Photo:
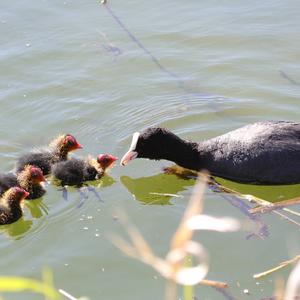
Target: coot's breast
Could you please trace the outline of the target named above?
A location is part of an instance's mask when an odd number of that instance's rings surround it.
[[[282,122],[262,122],[251,124],[210,140],[201,143],[201,151],[205,154],[205,158],[204,166],[214,175],[242,182],[248,182],[264,184],[275,184],[296,183],[300,182],[300,123]]]

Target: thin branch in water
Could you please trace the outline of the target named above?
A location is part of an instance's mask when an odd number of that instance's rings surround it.
[[[228,284],[224,282],[210,280],[204,279],[202,280],[201,280],[199,284],[202,285],[213,287],[219,289],[224,289],[228,287]]]
[[[161,196],[170,197],[183,198],[183,196],[181,195],[166,193],[150,192],[149,194],[153,195],[157,195]]]
[[[78,300],[78,299],[74,297],[67,292],[62,289],[59,289],[59,292],[68,299],[71,300]]]
[[[263,239],[269,236],[269,230],[267,224],[265,224],[260,216],[256,215],[252,215],[249,211],[251,208],[251,206],[244,202],[243,199],[247,198],[248,201],[248,195],[244,195],[237,192],[233,190],[221,185],[217,182],[215,181],[211,181],[209,187],[211,188],[212,186],[214,192],[220,192],[222,197],[227,200],[230,204],[237,208],[246,216],[258,226],[258,233],[254,232],[249,234],[246,239],[249,239],[256,236],[262,239]]]
[[[121,20],[114,12],[109,5],[108,5],[106,0],[105,0],[101,2],[107,11],[109,15],[113,18],[118,25],[127,35],[145,54],[149,56],[151,60],[162,72],[166,74],[170,77],[176,80],[177,84],[178,87],[185,92],[194,96],[198,98],[205,96],[207,96],[207,94],[195,92],[190,88],[186,86],[184,80],[179,76],[175,73],[169,70],[163,65],[159,62],[159,61],[143,44],[126,26]]]
[[[281,213],[277,211],[273,211],[273,213],[278,215],[289,222],[293,224],[298,226],[299,227],[300,227],[300,223],[290,218],[282,213]]]
[[[298,262],[296,261],[300,260],[300,255],[298,255],[293,258],[289,260],[282,262],[277,266],[264,272],[253,275],[254,280],[255,279],[258,279],[271,274],[275,272],[292,264]]]
[[[281,70],[279,70],[279,72],[281,76],[282,77],[287,80],[292,84],[299,86],[300,86],[300,83],[293,79],[283,71]]]
[[[238,299],[230,294],[229,291],[223,288],[215,288],[215,290],[222,294],[225,299],[230,300],[238,300]]]
[[[278,202],[274,203],[270,203],[270,202],[266,205],[261,205],[249,211],[253,214],[261,213],[265,213],[270,212],[277,209],[282,209],[288,206],[290,206],[295,205],[300,203],[300,197],[296,197],[296,198],[285,200]]]

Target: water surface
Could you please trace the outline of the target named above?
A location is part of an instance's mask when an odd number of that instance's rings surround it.
[[[34,147],[46,144],[59,133],[73,133],[84,147],[76,156],[109,152],[120,157],[127,149],[133,132],[155,125],[165,126],[185,138],[200,141],[226,132],[248,123],[266,119],[299,121],[300,70],[299,65],[300,36],[299,1],[196,1],[110,1],[110,8],[149,51],[153,57],[132,40],[98,1],[85,1],[32,0],[12,1],[3,0],[0,4],[0,36],[1,40],[0,61],[0,156],[1,170],[7,171],[13,168],[16,157]],[[99,201],[92,193],[82,206],[80,196],[75,188],[69,188],[69,200],[65,201],[59,188],[49,183],[44,198],[28,204],[25,217],[14,225],[1,228],[0,244],[1,254],[0,267],[2,275],[16,275],[40,278],[43,266],[49,266],[53,270],[57,287],[63,288],[76,296],[85,295],[92,299],[163,299],[164,281],[152,269],[126,257],[115,248],[106,237],[111,233],[124,233],[116,218],[116,209],[124,209],[158,254],[165,255],[172,235],[177,227],[190,195],[194,181],[162,174],[162,167],[170,163],[138,160],[126,168],[116,166],[110,173],[110,177],[94,184],[104,202]],[[258,233],[263,223],[267,226],[269,236],[263,239],[248,232],[221,234],[206,232],[197,235],[196,239],[201,241],[211,254],[209,278],[229,282],[230,291],[236,299],[259,299],[273,296],[273,275],[261,281],[253,280],[251,276],[299,253],[300,243],[298,227],[270,213],[250,222]],[[208,189],[205,198],[205,213],[220,216],[227,215],[248,221],[244,206]],[[245,193],[255,194],[273,201],[300,194],[299,186],[275,187],[250,187],[227,182],[229,186]],[[225,299],[223,295],[210,288],[198,287],[195,292],[199,299]],[[19,295],[7,294],[4,299],[42,299],[38,296],[26,294]],[[180,197],[165,197],[152,193],[169,193]],[[277,276],[287,277],[290,269],[278,272]],[[248,289],[251,295],[244,295],[244,289]]]

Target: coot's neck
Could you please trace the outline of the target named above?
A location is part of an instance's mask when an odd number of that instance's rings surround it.
[[[10,213],[13,217],[13,218],[17,219],[22,216],[22,209],[19,202],[15,201],[11,203],[10,204]]]
[[[54,154],[55,160],[60,161],[62,161],[67,160],[68,156],[68,152],[70,152],[66,149],[62,148],[60,149],[56,149],[54,152]]]
[[[198,149],[198,144],[193,142],[186,141],[176,136],[176,139],[172,138],[169,141],[167,137],[161,148],[162,150],[160,159],[164,159],[172,161],[182,167],[195,170],[199,170],[201,166],[200,165],[200,157]]]

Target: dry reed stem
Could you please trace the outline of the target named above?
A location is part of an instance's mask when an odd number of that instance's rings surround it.
[[[300,255],[298,255],[293,258],[289,260],[282,262],[277,266],[264,272],[253,275],[253,278],[258,279],[271,274],[277,271],[290,265],[291,264],[296,263],[299,259],[300,261]]]
[[[194,231],[188,228],[187,227],[187,220],[193,216],[197,215],[202,213],[203,209],[203,197],[205,189],[208,179],[207,173],[199,173],[199,178],[198,176],[197,182],[193,190],[192,196],[184,214],[180,224],[171,241],[171,249],[181,248],[186,242],[192,239],[193,233]]]
[[[177,284],[176,282],[172,280],[168,280],[166,284],[165,295],[165,300],[173,300],[177,299]]]
[[[285,286],[284,280],[282,278],[279,278],[275,279],[275,286],[274,299],[277,300],[284,300],[284,296]]]

